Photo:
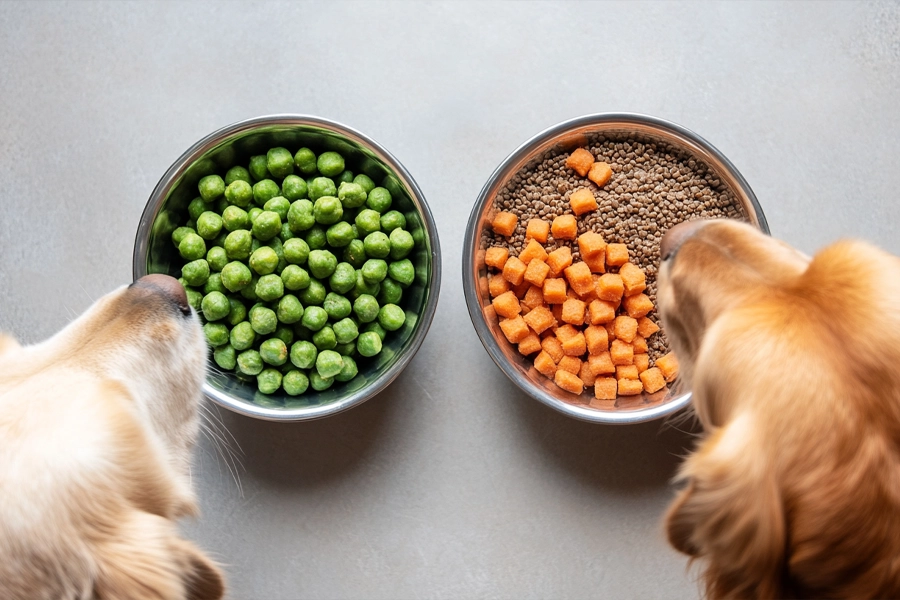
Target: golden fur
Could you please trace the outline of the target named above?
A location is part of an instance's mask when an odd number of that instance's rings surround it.
[[[900,263],[898,259],[862,241],[842,241],[809,258],[740,222],[712,221],[681,234],[677,249],[660,267],[658,300],[663,324],[681,365],[681,376],[693,393],[693,407],[705,432],[696,449],[685,461],[677,478],[685,484],[666,515],[667,537],[676,549],[702,561],[706,593],[712,598],[839,597],[900,597]]]
[[[57,335],[40,344],[22,348],[10,337],[0,336],[0,595],[5,599],[95,599],[104,600],[220,598],[224,591],[222,573],[200,550],[180,537],[174,519],[197,512],[190,481],[190,453],[198,433],[198,408],[207,352],[198,320],[159,275],[109,293]]]

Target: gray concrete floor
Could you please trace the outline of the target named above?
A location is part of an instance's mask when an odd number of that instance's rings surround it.
[[[702,135],[731,159],[756,191],[774,234],[810,253],[844,236],[862,237],[900,254],[897,223],[900,141],[900,6],[896,3],[463,3],[97,3],[3,2],[0,13],[0,327],[31,343],[49,336],[105,292],[130,280],[133,237],[143,206],[160,175],[190,144],[216,128],[255,115],[292,112],[325,116],[358,128],[386,146],[417,178],[438,221],[445,269],[440,303],[431,332],[411,365],[388,390],[359,408],[319,422],[277,425],[218,411],[233,451],[242,453],[236,469],[209,438],[198,451],[195,473],[204,515],[184,530],[226,565],[233,599],[356,598],[688,598],[699,595],[685,559],[666,546],[659,518],[674,493],[668,482],[692,438],[660,423],[615,428],[580,423],[555,413],[518,392],[491,363],[470,325],[460,285],[461,235],[473,202],[488,175],[510,151],[538,131],[567,118],[604,111],[642,112],[675,121]]]

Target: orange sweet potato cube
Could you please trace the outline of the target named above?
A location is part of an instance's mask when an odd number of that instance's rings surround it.
[[[544,352],[551,357],[554,363],[558,363],[565,355],[562,344],[558,338],[554,336],[544,338],[541,342],[541,346]]]
[[[554,218],[551,224],[551,232],[554,238],[558,240],[573,240],[576,238],[577,230],[577,222],[574,215],[565,214]]]
[[[545,279],[550,272],[550,268],[543,260],[533,259],[528,264],[524,277],[525,280],[534,286],[542,286]]]
[[[611,302],[597,299],[599,300],[594,300],[589,303],[590,323],[592,325],[599,325],[611,322],[615,319],[615,305]]]
[[[609,351],[593,355],[589,355],[588,360],[589,367],[594,375],[597,376],[604,374],[612,374],[616,372],[615,366],[612,362]]]
[[[568,246],[562,246],[551,252],[550,252],[546,261],[548,265],[551,269],[551,273],[556,277],[563,273],[564,269],[570,266],[573,261],[571,250]]]
[[[621,278],[618,274],[606,273],[599,278],[596,287],[596,291],[599,299],[614,302],[619,302],[624,291],[624,285]]]
[[[604,327],[591,325],[585,328],[584,333],[586,343],[589,354],[594,355],[599,354],[608,350],[609,346],[608,334]]]
[[[618,366],[623,365],[629,365],[633,364],[633,347],[629,344],[615,338],[610,345],[610,356],[613,364]]]
[[[549,277],[544,280],[543,287],[543,298],[545,303],[552,304],[563,304],[567,298],[567,285],[565,279],[559,278],[549,278]]]
[[[577,334],[567,339],[561,339],[563,349],[566,355],[571,356],[582,356],[586,351],[586,340],[584,335],[580,330]]]
[[[492,222],[492,228],[495,233],[508,237],[512,235],[515,230],[518,221],[518,217],[514,213],[500,211],[496,214]]]
[[[528,290],[532,285],[531,283],[523,279],[522,283],[519,284],[512,287],[512,290],[515,294],[518,299],[523,299]]]
[[[529,334],[518,343],[518,349],[519,353],[526,356],[542,350],[541,339],[534,333],[529,331]]]
[[[588,231],[578,236],[578,240],[579,251],[583,259],[588,257],[592,257],[605,252],[606,247],[606,243],[601,235],[592,231]]]
[[[580,333],[580,330],[576,328],[570,324],[563,324],[556,329],[555,335],[562,341],[569,339]]]
[[[660,369],[655,366],[640,373],[640,379],[646,392],[651,393],[657,392],[665,386],[665,380]]]
[[[489,280],[488,289],[491,297],[496,297],[508,291],[510,291],[511,287],[508,281],[499,274],[492,274]]]
[[[584,384],[577,374],[573,374],[559,368],[555,374],[554,381],[559,387],[573,394],[581,394],[584,388]]]
[[[521,301],[521,304],[528,307],[529,309],[533,309],[543,304],[543,294],[540,286],[531,285],[527,291],[524,297]]]
[[[585,177],[589,173],[591,168],[595,161],[593,155],[587,150],[583,148],[578,148],[572,152],[566,160],[565,166],[572,169],[578,173],[581,177]]]
[[[557,323],[551,311],[543,305],[538,305],[529,312],[523,318],[526,323],[535,333],[539,334],[553,326]]]
[[[542,244],[547,242],[550,229],[550,223],[541,219],[535,218],[528,221],[526,228],[526,239],[530,238],[536,240]]]
[[[527,337],[531,333],[521,314],[513,318],[501,319],[499,325],[504,334],[510,343],[517,344]]]
[[[579,262],[571,265],[564,270],[565,276],[568,281],[570,286],[580,295],[586,294],[595,288],[589,267],[583,262]]]
[[[678,376],[678,363],[676,355],[672,352],[669,353],[659,358],[655,361],[655,365],[660,371],[666,382],[671,382]]]
[[[615,334],[617,339],[630,344],[635,338],[637,329],[637,322],[634,318],[626,316],[618,316],[615,320]]]
[[[534,359],[534,365],[537,371],[549,378],[553,378],[557,369],[557,365],[549,355],[545,351],[541,351]]]
[[[573,213],[577,216],[590,212],[598,208],[598,204],[592,192],[586,188],[581,188],[570,194],[569,201]]]
[[[575,325],[582,325],[584,321],[586,303],[577,299],[569,298],[562,304],[562,320],[563,322]]]
[[[646,316],[654,307],[652,302],[646,294],[638,293],[634,295],[625,297],[622,303],[625,310],[629,317],[635,318],[635,319]]]
[[[615,322],[614,320],[604,324],[603,325],[607,331],[610,342],[616,338],[615,333]]]
[[[521,307],[518,299],[512,291],[508,291],[492,299],[492,304],[497,314],[506,318],[513,318],[519,315],[521,311]]]
[[[578,375],[586,387],[590,387],[594,384],[596,377],[591,371],[589,363],[587,361],[583,361],[580,371]]]
[[[643,292],[646,288],[646,277],[643,271],[637,266],[629,262],[621,266],[619,270],[619,274],[623,282],[625,296],[631,296]]]
[[[561,359],[557,365],[558,369],[566,371],[576,375],[580,372],[582,360],[574,356],[566,355]]]
[[[649,352],[649,348],[645,338],[639,335],[635,335],[635,336],[631,343],[634,349],[635,354],[644,353]]]
[[[549,305],[551,309],[553,315],[557,322],[562,322],[562,303],[555,304]]]
[[[622,396],[630,396],[640,394],[643,390],[643,385],[640,380],[628,379],[617,379],[618,387],[618,394]]]
[[[589,180],[596,184],[598,187],[602,187],[611,179],[612,171],[609,164],[605,162],[599,162],[599,161],[592,164],[587,176]]]
[[[634,365],[621,365],[616,367],[616,379],[631,379],[638,380],[639,378],[638,368]]]
[[[605,250],[587,258],[582,255],[584,263],[588,266],[592,273],[605,273],[606,269],[605,264]]]
[[[537,241],[533,239],[530,239],[523,250],[519,253],[518,258],[526,264],[530,263],[533,259],[538,259],[545,261],[548,256],[548,254],[542,245]]]
[[[505,264],[502,272],[504,277],[513,285],[520,285],[524,280],[524,275],[527,268],[526,264],[516,257],[510,257]]]
[[[634,353],[633,363],[639,373],[643,373],[645,371],[649,368],[649,355],[646,353]]]
[[[594,394],[595,398],[603,400],[615,400],[617,395],[617,382],[615,378],[609,377],[596,378],[594,385]]]
[[[500,246],[488,248],[485,253],[485,265],[498,269],[502,269],[509,256],[509,252],[507,248]]]
[[[638,328],[637,333],[644,338],[648,338],[652,335],[660,330],[659,326],[650,319],[646,317],[637,318],[638,324]]]
[[[629,258],[628,250],[626,244],[608,244],[606,250],[606,263],[610,266],[621,266],[628,262]]]

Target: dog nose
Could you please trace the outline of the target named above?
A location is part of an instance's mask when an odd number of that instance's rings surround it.
[[[700,219],[682,222],[677,224],[672,227],[664,234],[660,243],[660,255],[663,261],[670,258],[688,238],[692,236],[709,222],[708,220]]]
[[[163,274],[151,274],[139,278],[133,285],[154,290],[159,292],[164,295],[175,304],[185,314],[190,314],[190,308],[185,290],[181,283],[173,277]]]

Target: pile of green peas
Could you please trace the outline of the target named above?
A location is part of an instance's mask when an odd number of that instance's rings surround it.
[[[189,222],[173,231],[172,240],[184,262],[180,280],[187,292],[189,304],[202,316],[204,332],[216,364],[245,382],[255,381],[260,392],[271,395],[281,389],[289,395],[301,395],[309,388],[319,391],[354,378],[358,372],[357,359],[377,356],[386,336],[402,327],[407,316],[398,304],[416,274],[409,256],[416,244],[402,212],[391,209],[392,195],[365,174],[352,174],[340,153],[327,151],[317,155],[307,147],[292,153],[284,147],[278,147],[250,158],[248,166],[233,166],[222,176],[214,174],[199,179],[199,195],[188,204]]]

